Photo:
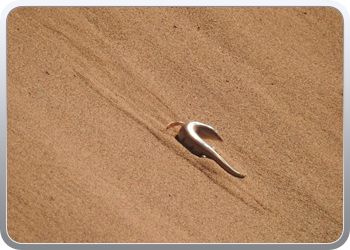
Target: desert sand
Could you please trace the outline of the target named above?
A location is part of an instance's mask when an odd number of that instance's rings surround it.
[[[10,11],[7,24],[7,226],[9,235],[15,242],[26,243],[58,242],[87,243],[327,243],[336,241],[343,232],[343,20],[340,11],[329,7],[293,8],[257,7],[171,8],[62,8],[21,8]],[[213,161],[193,155],[174,138],[179,128],[166,129],[166,124],[174,121],[199,121],[217,129],[224,142],[205,141],[220,151],[232,165],[248,175],[242,179],[231,176]]]

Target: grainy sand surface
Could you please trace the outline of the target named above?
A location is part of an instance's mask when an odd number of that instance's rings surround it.
[[[40,8],[17,8],[9,14],[7,26],[7,148],[7,224],[9,236],[16,242],[164,242],[173,243],[320,242],[334,242],[341,236],[343,227],[343,22],[341,14],[334,8],[100,8]],[[217,148],[234,167],[247,174],[247,178],[241,179],[229,175],[212,160],[196,157],[174,139],[179,128],[165,129],[168,122],[179,121],[202,121],[218,130],[224,142],[207,142]]]

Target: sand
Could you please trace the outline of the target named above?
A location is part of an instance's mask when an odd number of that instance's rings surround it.
[[[7,232],[14,241],[22,243],[62,242],[169,243],[285,243],[334,242],[342,235],[343,225],[343,20],[340,12],[332,8],[217,8],[17,8],[9,14],[7,26],[7,182]],[[231,176],[211,160],[194,156],[174,138],[179,128],[165,129],[171,121],[199,121],[217,129],[224,142],[206,141],[216,147],[234,167],[248,175],[243,179]]]

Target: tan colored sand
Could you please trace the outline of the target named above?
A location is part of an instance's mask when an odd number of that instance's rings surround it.
[[[16,242],[295,242],[334,242],[341,236],[343,225],[343,137],[342,133],[343,97],[343,26],[341,14],[332,8],[65,8],[17,8],[10,13],[7,26],[8,60],[7,102],[8,106],[8,176],[8,234]],[[230,176],[213,161],[194,156],[174,139],[178,128],[165,129],[167,123],[178,120],[203,122],[216,128],[224,141],[209,143],[225,154],[229,161],[247,174],[247,178],[241,179]]]

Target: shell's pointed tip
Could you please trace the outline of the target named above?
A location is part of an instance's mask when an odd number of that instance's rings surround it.
[[[244,178],[248,175],[245,173],[239,172],[239,173],[240,176],[237,177]]]

